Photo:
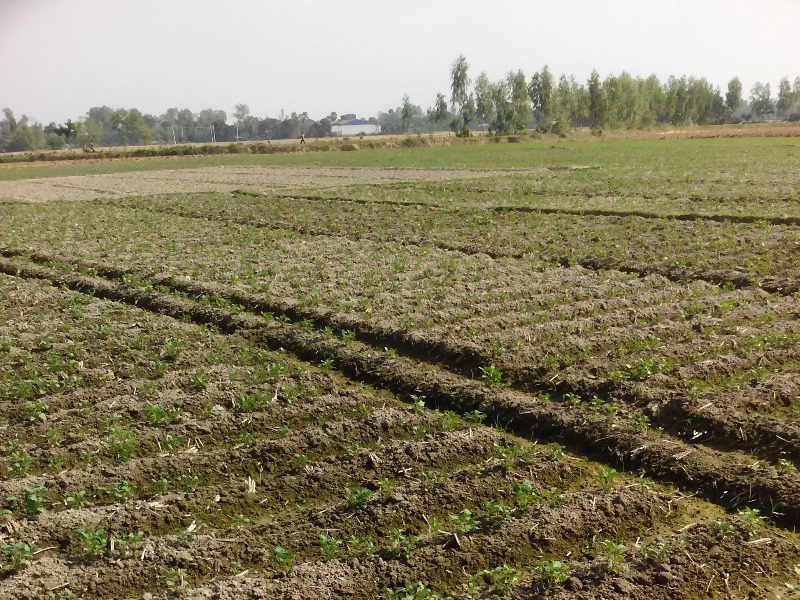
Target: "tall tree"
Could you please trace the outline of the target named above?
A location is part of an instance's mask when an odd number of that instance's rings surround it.
[[[757,81],[751,89],[751,96],[750,107],[754,115],[759,116],[763,116],[771,113],[775,111],[775,106],[771,98],[771,91],[769,83],[763,84]]]
[[[243,104],[235,104],[235,110],[233,115],[237,122],[237,123],[241,124],[250,114],[250,110],[247,104],[241,103]]]
[[[776,102],[776,108],[779,114],[784,115],[788,114],[789,110],[798,99],[794,96],[792,87],[789,81],[788,77],[784,77],[779,83],[777,104]]]
[[[732,112],[736,111],[742,103],[742,84],[738,77],[735,77],[728,82],[727,91],[725,97],[725,105],[727,109]]]
[[[538,118],[541,128],[549,130],[552,125],[554,108],[554,82],[553,77],[547,65],[545,65],[540,73],[534,73],[529,84],[529,93],[533,108]]]
[[[592,128],[597,128],[605,126],[606,106],[605,95],[599,75],[597,71],[593,70],[587,83],[589,99],[589,116],[591,120],[591,124]]]
[[[510,93],[510,97],[512,109],[512,126],[515,131],[524,129],[530,119],[530,100],[525,75],[520,69],[515,73],[509,73],[507,80]]]
[[[490,80],[485,72],[481,72],[475,81],[474,94],[477,118],[485,122],[491,121],[493,115],[492,86]]]
[[[464,55],[460,55],[453,64],[451,70],[451,104],[458,112],[458,120],[454,120],[453,125],[457,135],[464,136],[470,136],[469,123],[474,116],[475,109],[473,97],[468,90],[471,83],[468,74],[468,70],[469,66]]]
[[[146,124],[142,114],[138,109],[133,108],[129,110],[121,109],[114,111],[111,120],[112,127],[120,132],[126,146],[132,141],[145,144],[151,139],[151,133]]]
[[[409,97],[406,93],[403,98],[402,113],[402,127],[404,133],[408,133],[410,129],[412,117],[413,117],[413,108],[410,101]]]
[[[431,123],[432,127],[434,127],[448,116],[447,102],[443,93],[438,92],[433,107],[428,112],[428,118]]]

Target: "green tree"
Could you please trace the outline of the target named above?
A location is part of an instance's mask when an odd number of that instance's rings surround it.
[[[507,81],[510,92],[510,98],[512,110],[512,126],[514,131],[523,130],[530,119],[530,100],[525,75],[520,69],[515,73],[510,73],[507,77]]]
[[[597,71],[593,70],[587,83],[588,87],[589,103],[589,116],[591,120],[591,124],[592,128],[597,128],[605,126],[606,115],[607,111],[606,109],[607,105],[601,80]]]
[[[250,110],[247,104],[235,104],[235,110],[233,115],[237,122],[237,123],[241,124],[250,114]]]
[[[753,114],[757,116],[762,116],[775,112],[775,106],[771,98],[771,92],[769,83],[763,84],[757,81],[751,89],[751,94],[750,107]]]
[[[17,127],[11,137],[9,148],[12,151],[30,151],[44,148],[46,144],[46,139],[44,131],[40,124],[37,123],[32,126],[25,124]]]
[[[410,101],[409,97],[406,93],[403,98],[402,113],[402,125],[404,134],[409,132],[413,115],[413,108]]]
[[[482,71],[475,80],[474,93],[476,112],[476,117],[484,122],[491,122],[493,115],[492,85],[486,73]]]
[[[788,77],[784,77],[779,83],[777,104],[776,102],[776,108],[779,114],[784,115],[788,115],[790,108],[799,100],[795,96],[791,85],[789,81]]]
[[[540,73],[534,73],[528,88],[531,101],[541,129],[549,131],[552,125],[554,108],[554,86],[553,77],[546,64]]]
[[[468,70],[469,66],[466,59],[463,55],[460,55],[453,64],[451,70],[451,104],[456,111],[457,109],[458,116],[453,121],[452,126],[457,135],[466,137],[470,135],[469,123],[474,117],[475,110],[474,99],[468,90],[471,82],[468,76]]]
[[[742,84],[738,77],[735,77],[728,82],[727,91],[725,97],[725,107],[732,113],[738,109],[742,103]]]
[[[494,117],[490,125],[490,130],[501,134],[510,133],[514,127],[514,112],[512,103],[510,97],[508,80],[491,84],[491,89],[492,111]]]
[[[114,112],[111,118],[111,125],[115,130],[119,131],[123,138],[126,148],[130,141],[146,144],[151,139],[151,133],[145,122],[142,113],[137,109],[133,108],[129,110],[125,109],[120,109]]]

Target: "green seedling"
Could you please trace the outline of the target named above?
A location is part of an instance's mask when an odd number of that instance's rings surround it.
[[[624,556],[625,546],[606,539],[604,545],[606,557],[606,560],[603,564],[603,568],[610,572],[616,572],[618,566],[624,562]]]
[[[415,412],[421,412],[425,407],[425,396],[421,395],[411,394],[410,397],[411,402],[410,409]]]
[[[507,594],[519,579],[518,570],[505,564],[491,569],[484,569],[471,576],[468,584],[472,597],[479,597],[491,592],[498,594]]]
[[[567,564],[560,561],[547,560],[537,564],[537,572],[539,580],[539,586],[545,593],[549,593],[553,592],[565,582],[569,577],[569,571],[570,567]]]
[[[472,423],[480,424],[484,422],[486,418],[486,414],[477,410],[465,413],[462,418],[466,421]]]
[[[755,533],[756,529],[759,527],[764,527],[766,524],[766,520],[760,516],[760,510],[749,507],[746,507],[738,511],[737,515],[743,524],[743,529],[751,538]]]
[[[132,490],[130,486],[126,481],[111,483],[106,487],[99,487],[100,491],[110,500],[115,503],[125,503],[130,497],[132,493]]]
[[[149,403],[146,405],[147,417],[151,423],[160,424],[167,424],[175,422],[180,418],[181,414],[180,410],[174,407],[165,408],[161,403]]]
[[[394,557],[407,557],[411,555],[420,539],[418,536],[407,534],[404,529],[396,528],[392,528],[388,536],[389,546],[389,554]]]
[[[510,508],[501,502],[496,502],[485,499],[483,501],[484,510],[486,511],[486,519],[488,523],[494,526],[502,524],[510,515]]]
[[[178,480],[178,484],[181,489],[186,492],[192,492],[196,490],[199,482],[199,477],[188,474],[182,474]]]
[[[345,494],[348,507],[353,510],[359,510],[364,509],[372,494],[371,490],[361,487],[355,488],[345,487]]]
[[[351,536],[347,541],[347,549],[349,554],[353,556],[368,556],[372,555],[375,546],[373,540],[370,538],[359,538],[356,536]]]
[[[103,556],[106,552],[108,545],[108,539],[104,529],[100,528],[93,530],[88,527],[73,530],[73,537],[80,541],[81,547],[81,552],[83,556],[89,559],[95,559]]]
[[[456,531],[464,535],[467,535],[477,529],[477,523],[473,514],[469,509],[464,509],[462,512],[456,515],[450,515],[450,520],[451,524]]]
[[[86,492],[82,490],[78,491],[68,492],[65,496],[64,503],[67,508],[78,508],[83,506],[87,504],[88,500],[86,497]]]
[[[276,546],[269,558],[268,562],[275,567],[288,570],[292,566],[293,559],[291,551],[281,546]]]
[[[601,483],[603,491],[607,493],[613,488],[613,483],[616,478],[620,475],[615,469],[611,468],[606,468],[601,466],[598,470],[596,474]]]
[[[7,465],[7,471],[10,477],[24,477],[30,473],[33,465],[33,460],[30,455],[23,451],[13,451],[10,455]]]
[[[47,429],[45,434],[45,438],[51,446],[58,446],[64,438],[62,434],[56,427],[52,426]]]
[[[322,549],[323,555],[326,560],[330,560],[338,554],[344,545],[344,540],[325,534],[320,534],[320,545]]]
[[[481,373],[481,380],[485,383],[492,386],[502,386],[502,374],[501,370],[492,365],[485,367],[480,367]]]
[[[134,432],[128,428],[116,427],[111,427],[110,432],[111,438],[109,442],[109,452],[114,459],[119,462],[125,461],[131,456],[138,446],[138,438]]]
[[[36,551],[35,546],[20,541],[12,544],[5,544],[0,547],[5,554],[5,558],[0,565],[3,571],[13,573],[17,572],[28,564]]]
[[[712,521],[709,525],[711,530],[720,540],[724,540],[725,538],[734,533],[736,529],[734,525],[724,520],[718,519]]]
[[[21,490],[23,501],[23,505],[24,511],[27,516],[32,517],[37,515],[44,511],[45,496],[44,498],[45,487],[40,486],[22,486]]]
[[[189,586],[189,580],[185,569],[169,569],[165,571],[165,582],[169,590],[173,592],[179,592],[188,588]]]
[[[46,412],[48,408],[47,404],[40,400],[33,400],[29,401],[23,402],[22,409],[26,417],[26,420],[30,423],[43,422],[47,419]]]

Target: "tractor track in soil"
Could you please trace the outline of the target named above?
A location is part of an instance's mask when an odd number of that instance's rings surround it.
[[[538,401],[530,395],[518,391],[492,388],[403,356],[388,357],[359,342],[341,343],[290,325],[267,324],[253,316],[200,306],[191,301],[166,294],[142,291],[99,278],[64,274],[49,268],[7,260],[0,261],[0,270],[10,275],[43,280],[101,298],[123,302],[178,318],[187,317],[196,323],[217,325],[222,333],[237,332],[257,338],[274,348],[285,348],[304,360],[316,362],[328,360],[349,377],[383,386],[398,395],[421,394],[436,406],[462,413],[479,408],[493,420],[525,438],[539,437],[567,444],[581,453],[630,470],[640,470],[652,477],[675,484],[730,509],[749,504],[771,514],[776,522],[788,528],[800,523],[800,477],[793,473],[778,474],[736,451],[721,453],[700,445],[690,445],[653,431],[641,431],[599,416],[581,408],[565,412],[560,405]]]

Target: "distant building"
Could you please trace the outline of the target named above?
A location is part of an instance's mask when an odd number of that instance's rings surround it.
[[[362,119],[355,118],[355,115],[343,115],[341,119],[332,124],[331,131],[334,136],[355,136],[377,134],[381,132],[381,127]]]

